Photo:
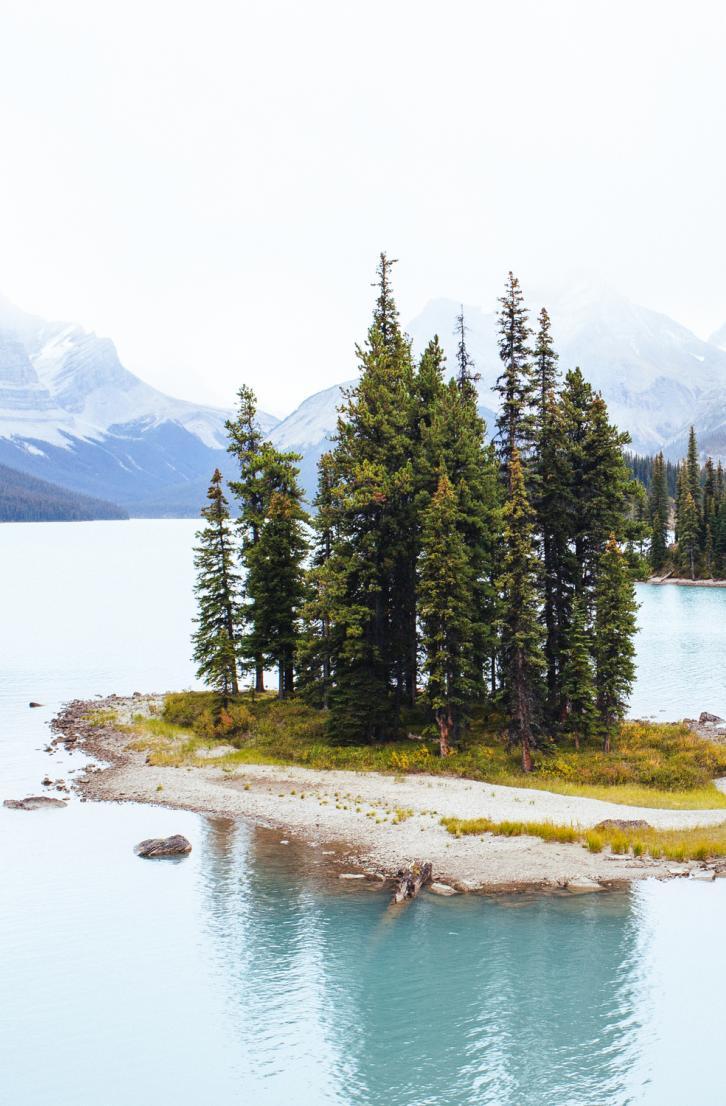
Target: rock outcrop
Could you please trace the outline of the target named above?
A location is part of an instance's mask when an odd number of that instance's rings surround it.
[[[188,855],[192,850],[190,842],[181,835],[177,834],[166,838],[147,839],[139,843],[134,850],[137,855],[144,858],[180,857]]]
[[[68,803],[59,799],[47,796],[30,796],[23,799],[5,799],[2,805],[6,808],[24,810],[33,810],[51,807],[66,807]]]

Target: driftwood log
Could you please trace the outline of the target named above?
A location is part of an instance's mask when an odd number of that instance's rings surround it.
[[[430,862],[416,862],[412,863],[410,868],[400,869],[397,873],[393,902],[400,903],[415,897],[421,888],[432,880],[432,866]]]

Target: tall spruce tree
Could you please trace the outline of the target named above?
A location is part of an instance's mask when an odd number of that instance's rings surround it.
[[[541,437],[546,428],[550,406],[549,401],[551,395],[556,392],[558,383],[558,370],[557,365],[559,358],[555,350],[551,329],[551,320],[546,308],[542,306],[538,318],[538,326],[533,353],[533,371],[538,427],[538,436]]]
[[[491,682],[497,641],[497,616],[498,594],[495,580],[498,545],[501,534],[500,491],[496,458],[492,447],[485,442],[486,426],[477,409],[477,393],[473,383],[473,364],[466,350],[464,338],[455,379],[443,384],[443,357],[437,340],[429,344],[421,359],[417,381],[418,396],[429,398],[419,418],[416,472],[418,477],[417,514],[422,519],[436,491],[443,467],[455,491],[459,505],[457,527],[467,547],[473,576],[472,625],[472,662],[477,678],[479,700],[486,696],[485,679]],[[459,739],[462,722],[457,716],[454,737]]]
[[[257,421],[257,406],[255,394],[251,388],[243,385],[238,391],[238,409],[234,418],[225,422],[229,440],[227,449],[236,459],[239,469],[239,478],[228,483],[238,505],[237,527],[240,539],[240,559],[246,574],[249,569],[249,559],[258,539],[264,517],[265,503],[265,485],[262,472],[262,454],[264,438]],[[255,673],[255,689],[259,692],[264,691],[264,667],[263,644],[255,639],[254,625],[248,626],[244,641],[250,653],[245,665],[253,664]]]
[[[476,401],[477,397],[476,385],[480,378],[480,374],[476,372],[473,360],[470,355],[466,341],[467,328],[465,324],[464,310],[462,305],[456,320],[457,351],[456,355],[457,367],[457,384],[461,393],[470,399]]]
[[[700,517],[702,500],[701,473],[697,440],[694,428],[692,425],[689,431],[689,438],[686,462],[686,469],[688,488],[699,516],[700,523]]]
[[[649,501],[650,522],[651,528],[650,564],[654,573],[661,570],[666,561],[668,546],[669,504],[666,470],[663,453],[659,452],[654,461]]]
[[[529,343],[531,334],[528,324],[528,314],[518,279],[509,272],[504,295],[499,299],[498,326],[498,346],[503,369],[495,384],[501,400],[496,426],[497,447],[505,476],[511,481],[512,473],[510,462],[515,452],[519,454],[521,464],[527,461],[532,444],[534,429],[532,405],[535,400],[535,388]],[[510,495],[513,488],[509,483]]]
[[[472,662],[474,639],[472,613],[474,606],[474,582],[470,554],[459,527],[459,510],[455,491],[446,473],[442,471],[436,491],[424,515],[420,569],[420,613],[428,700],[432,708],[439,732],[440,754],[445,757],[451,750],[451,743],[472,700],[475,689],[475,675]]]
[[[632,578],[624,555],[613,533],[609,538],[601,555],[595,595],[594,653],[596,673],[596,703],[598,728],[602,737],[604,752],[610,752],[613,738],[624,716],[635,675],[633,638],[635,633],[637,606]]]
[[[261,476],[263,488],[263,515],[256,542],[247,551],[247,566],[246,593],[251,602],[248,616],[252,624],[254,645],[261,650],[265,663],[278,668],[278,698],[288,698],[294,693],[294,661],[300,634],[300,616],[305,594],[304,560],[308,550],[305,529],[308,519],[302,504],[303,494],[298,482],[297,454],[282,453],[266,442],[261,451]]]
[[[402,707],[415,701],[417,681],[416,574],[417,544],[416,514],[414,369],[409,342],[401,332],[391,288],[391,261],[382,253],[378,268],[378,295],[366,343],[356,350],[362,371],[358,384],[348,392],[340,411],[333,455],[338,481],[334,525],[336,536],[332,563],[336,576],[332,631],[341,641],[330,702],[332,728],[341,739],[354,736],[372,739],[397,732]]]
[[[540,723],[541,703],[541,677],[544,664],[542,653],[542,632],[539,620],[539,569],[534,542],[534,518],[527,494],[519,451],[515,444],[509,463],[508,484],[510,491],[504,507],[503,562],[500,584],[502,599],[501,630],[501,669],[503,699],[509,724],[510,742],[520,746],[523,771],[528,772],[533,768],[532,751]]]
[[[679,507],[678,536],[678,553],[681,566],[687,572],[693,581],[696,577],[699,554],[700,532],[700,522],[698,509],[691,493],[690,483],[686,482]]]
[[[240,597],[240,579],[235,569],[235,553],[229,518],[228,504],[223,492],[221,471],[215,469],[207,495],[209,503],[201,512],[206,524],[197,534],[197,544],[194,551],[194,563],[197,574],[195,589],[198,611],[195,621],[197,626],[193,634],[194,660],[197,665],[197,676],[221,694],[225,705],[230,696],[239,694],[238,676],[239,630],[242,620],[242,609]]]
[[[336,645],[332,630],[332,623],[334,607],[333,586],[335,575],[331,570],[335,536],[334,524],[335,474],[333,453],[329,451],[320,456],[318,467],[318,485],[311,522],[314,531],[313,550],[307,581],[306,597],[302,613],[303,628],[298,647],[298,665],[302,690],[313,704],[327,711],[335,663]]]
[[[558,381],[558,356],[554,348],[549,314],[544,306],[540,311],[533,355],[533,370],[535,389],[535,438],[536,454],[533,485],[533,497],[541,546],[543,589],[543,615],[545,627],[545,654],[547,670],[546,710],[550,721],[556,722],[560,697],[557,690],[560,675],[561,629],[559,611],[561,600],[561,567],[566,538],[566,502],[567,466],[565,444],[562,438],[562,420],[556,397]]]

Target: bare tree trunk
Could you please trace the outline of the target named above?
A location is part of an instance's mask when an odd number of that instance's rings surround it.
[[[533,768],[533,764],[531,752],[531,744],[528,736],[523,731],[522,738],[522,768],[525,773],[531,772]]]
[[[451,754],[450,738],[453,722],[450,709],[441,708],[436,711],[436,719],[439,731],[440,749],[440,756],[445,757]]]
[[[256,661],[256,668],[255,691],[258,692],[265,692],[264,679],[264,666],[262,660],[258,658]]]

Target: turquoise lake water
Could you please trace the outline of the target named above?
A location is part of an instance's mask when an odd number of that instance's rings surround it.
[[[150,807],[82,804],[75,798],[66,810],[29,813],[0,809],[0,1104],[19,1106],[225,1105],[278,1106],[626,1106],[723,1106],[726,1096],[721,1060],[726,918],[726,883],[649,882],[629,892],[592,897],[421,898],[404,911],[392,912],[386,894],[339,884],[319,853],[302,843],[282,848],[277,835],[228,821]],[[192,521],[0,526],[0,705],[0,798],[38,792],[42,775],[66,776],[82,762],[79,755],[44,753],[48,721],[64,699],[193,685],[189,645]],[[667,719],[710,709],[725,714],[726,590],[640,587],[639,675],[632,712]],[[139,838],[182,831],[194,843],[191,857],[179,863],[142,863],[131,851]],[[29,711],[30,698],[46,705]]]

